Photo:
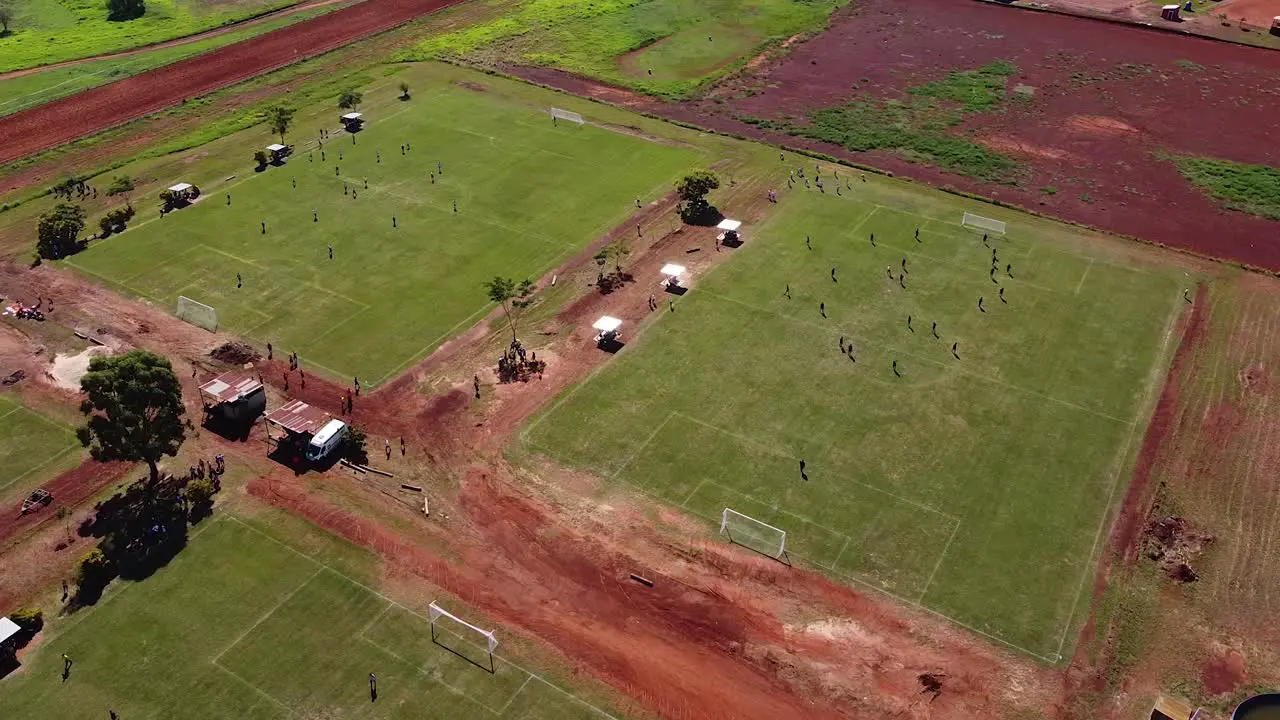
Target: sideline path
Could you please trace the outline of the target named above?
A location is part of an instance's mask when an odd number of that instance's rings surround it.
[[[295,63],[389,29],[464,0],[366,0],[358,4],[146,72],[0,118],[0,164],[6,164],[25,157],[116,126],[278,68]]]
[[[315,0],[311,2],[303,2],[240,21],[232,23],[198,33],[117,52],[91,56],[1,73],[0,81],[16,78],[44,71],[75,66],[91,62],[123,58],[154,51],[188,44],[212,38],[301,12],[344,2],[358,2],[362,0]]]

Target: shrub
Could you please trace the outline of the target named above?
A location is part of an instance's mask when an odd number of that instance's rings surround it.
[[[269,162],[269,157],[265,150],[260,149],[254,152],[253,158],[259,169],[265,168]]]
[[[39,632],[43,627],[43,612],[37,608],[21,608],[9,614],[9,619],[21,627],[23,631],[33,635]]]

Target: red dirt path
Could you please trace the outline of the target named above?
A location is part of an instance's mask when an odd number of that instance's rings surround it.
[[[384,31],[415,18],[458,3],[463,0],[367,0],[362,3],[191,58],[15,114],[0,118],[0,164],[8,163],[34,153],[92,134],[286,65],[326,52],[368,35]]]
[[[1268,239],[1280,234],[1280,223],[1226,210],[1188,183],[1160,152],[1191,154],[1280,166],[1280,53],[1071,16],[954,0],[861,0],[836,14],[828,31],[794,47],[787,56],[727,81],[704,98],[681,104],[661,103],[551,70],[514,68],[516,73],[539,82],[719,130],[825,152],[941,186],[951,186],[1110,231],[1280,271],[1280,244]],[[888,152],[849,152],[837,146],[763,131],[734,119],[736,115],[802,117],[808,108],[841,105],[856,91],[886,99],[902,98],[906,88],[943,78],[950,71],[973,69],[1002,58],[1021,70],[1010,82],[1037,88],[1030,103],[1010,99],[1000,112],[975,115],[955,131],[1009,153],[1028,174],[1018,186],[991,184],[912,163]],[[1040,190],[1050,185],[1058,191],[1050,196]]]

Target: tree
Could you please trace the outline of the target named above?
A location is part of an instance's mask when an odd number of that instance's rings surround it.
[[[712,209],[705,197],[712,191],[721,186],[715,174],[707,170],[700,170],[687,175],[678,183],[676,188],[680,201],[679,210],[681,217],[686,223],[697,224],[705,222]]]
[[[55,511],[55,517],[60,520],[64,521],[66,524],[68,542],[70,542],[72,538],[71,530],[69,520],[71,516],[71,510],[64,505],[59,504]]]
[[[401,99],[408,100],[410,96],[410,87],[408,83],[402,80],[399,84],[399,89],[401,93]]]
[[[79,236],[85,226],[85,212],[77,205],[66,203],[60,203],[50,211],[43,214],[39,217],[37,232],[37,252],[40,257],[47,259],[58,259],[72,254],[78,250]]]
[[[111,183],[106,190],[106,194],[111,197],[118,196],[124,196],[127,206],[131,206],[130,194],[135,190],[135,182],[133,178],[127,175],[121,175],[113,178]]]
[[[90,419],[76,432],[83,445],[89,447],[93,458],[99,461],[142,461],[147,462],[153,484],[159,477],[158,462],[163,455],[175,456],[185,437],[186,425],[180,384],[168,360],[146,351],[139,350],[115,357],[95,357],[81,381],[81,389],[86,396],[79,409]]]
[[[604,248],[605,257],[613,261],[616,273],[620,276],[622,275],[622,261],[629,256],[631,251],[629,245],[622,239],[610,244]]]
[[[208,515],[212,512],[213,497],[217,489],[212,479],[194,479],[187,483],[183,493],[189,509],[188,513],[193,522],[197,519]]]
[[[106,0],[106,5],[108,13],[107,18],[110,21],[126,21],[135,19],[143,16],[146,11],[145,0]]]
[[[269,162],[269,158],[265,150],[260,149],[255,151],[253,156],[254,160],[257,164],[258,169],[261,170],[265,168]]]
[[[340,94],[338,98],[338,108],[345,109],[354,111],[357,110],[362,101],[363,97],[361,93],[353,89],[347,89]]]
[[[367,438],[363,431],[353,425],[349,425],[340,447],[341,457],[353,463],[363,465],[369,462],[367,451]]]
[[[295,110],[291,108],[281,105],[275,105],[267,109],[267,115],[271,128],[272,132],[280,136],[280,144],[284,145],[287,131],[289,129]]]
[[[94,603],[101,595],[102,591],[115,574],[112,564],[103,551],[97,547],[87,552],[75,565],[74,581],[77,586],[77,601],[85,605]]]
[[[534,292],[535,287],[532,281],[527,279],[518,284],[513,279],[496,276],[493,279],[484,283],[490,300],[501,305],[503,309],[513,335],[513,342],[517,340],[517,332],[518,312],[532,304],[532,300],[529,296]]]
[[[13,21],[14,15],[13,9],[9,3],[5,1],[0,1],[0,37],[8,35],[10,31],[10,25]]]

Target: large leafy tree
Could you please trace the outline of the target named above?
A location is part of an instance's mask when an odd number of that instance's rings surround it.
[[[502,306],[513,336],[513,341],[517,340],[517,328],[520,312],[533,303],[530,297],[535,289],[534,284],[531,280],[527,279],[519,283],[510,278],[496,277],[484,283],[490,300]]]
[[[10,3],[6,0],[0,0],[0,38],[10,33],[10,25],[13,21],[14,16],[14,12]]]
[[[276,105],[267,109],[267,115],[271,128],[272,132],[280,136],[280,144],[284,145],[286,134],[291,124],[295,112],[294,109],[281,105]]]
[[[362,101],[363,94],[353,89],[347,89],[340,94],[338,98],[338,106],[340,109],[357,110]]]
[[[97,357],[92,360],[88,371],[81,381],[81,388],[86,396],[80,410],[89,417],[86,425],[78,429],[77,436],[97,461],[121,460],[147,462],[152,483],[159,479],[158,463],[163,455],[175,456],[185,437],[186,426],[180,384],[168,360],[146,351],[139,350],[115,357]]]
[[[79,236],[85,226],[85,213],[80,206],[69,203],[60,203],[51,210],[40,216],[37,229],[37,252],[41,258],[58,259],[72,254],[78,250]]]
[[[680,200],[679,211],[682,219],[691,224],[702,222],[710,215],[711,207],[706,198],[709,193],[720,186],[719,180],[714,173],[708,170],[701,170],[693,172],[681,179],[676,188]]]

